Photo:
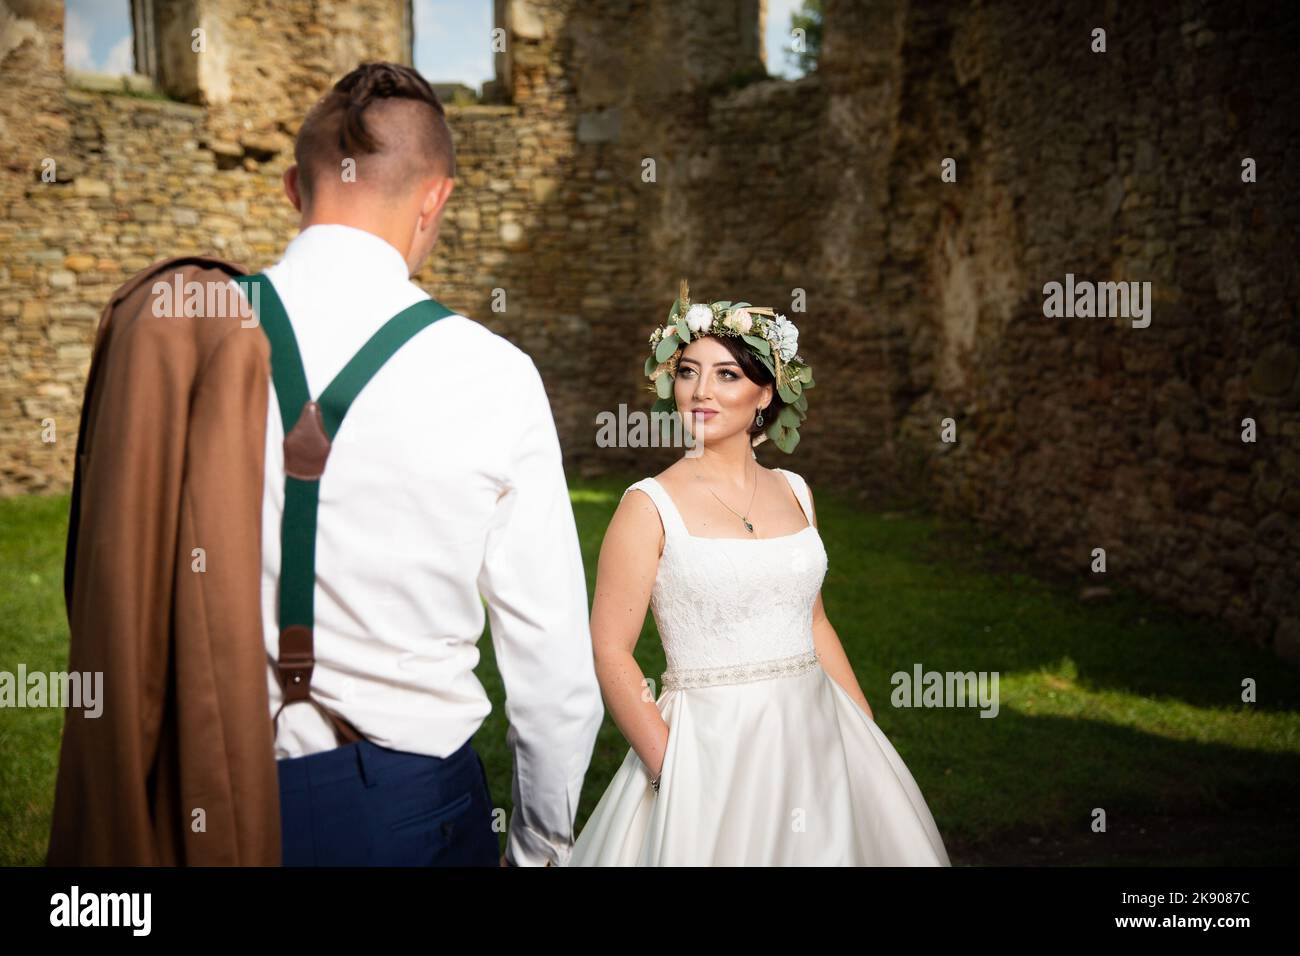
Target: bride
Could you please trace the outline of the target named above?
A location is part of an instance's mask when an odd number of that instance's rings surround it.
[[[606,533],[599,559],[591,626],[597,673],[608,709],[631,748],[576,841],[566,865],[950,865],[940,834],[911,774],[878,725],[822,604],[820,589],[827,565],[810,490],[797,472],[761,467],[752,448],[769,438],[787,454],[796,446],[812,372],[797,354],[797,330],[784,316],[741,302],[690,303],[685,281],[665,327],[654,332],[645,370],[658,391],[657,411],[679,410],[694,441],[681,461],[628,487]],[[632,655],[651,604],[668,664],[658,700]]]

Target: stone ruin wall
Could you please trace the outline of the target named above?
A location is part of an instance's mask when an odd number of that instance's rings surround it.
[[[1142,5],[1085,13],[1062,1],[1028,16],[1009,7],[830,1],[820,68],[802,81],[755,81],[762,2],[497,2],[497,20],[510,30],[502,106],[448,108],[461,172],[433,260],[416,278],[439,299],[509,337],[534,356],[546,380],[570,470],[654,474],[679,452],[596,446],[596,413],[651,405],[641,367],[646,336],[664,317],[683,274],[701,295],[788,306],[794,288],[806,294],[800,344],[818,376],[794,465],[812,484],[856,491],[868,504],[912,496],[995,529],[1061,569],[1086,572],[1095,546],[1108,552],[1108,581],[1223,621],[1245,638],[1300,656],[1300,515],[1296,294],[1295,90],[1285,82],[1297,31],[1280,3],[1240,14],[1226,4],[1191,3],[1174,15]],[[7,494],[67,488],[80,399],[96,320],[110,290],[147,262],[183,251],[216,251],[256,270],[272,263],[297,227],[279,184],[298,121],[328,85],[362,59],[405,58],[405,3],[193,0],[168,6],[171,68],[185,103],[70,89],[63,72],[61,2],[0,0],[0,364],[0,488]],[[1070,272],[1079,279],[1152,282],[1151,327],[1110,319],[1044,317],[1042,286]],[[187,59],[183,44],[192,23],[206,26],[210,51]],[[1092,28],[1107,30],[1108,53],[1089,51]],[[1241,183],[1240,161],[1255,159],[1259,182]],[[61,441],[40,442],[45,417],[55,418]],[[58,182],[39,181],[45,157],[57,160]],[[1258,422],[1258,442],[1241,443],[1244,417]],[[954,159],[957,182],[940,181],[943,159]],[[769,466],[788,462],[768,444],[759,454]],[[494,289],[505,290],[506,311],[493,312]],[[949,418],[958,441],[939,440]]]

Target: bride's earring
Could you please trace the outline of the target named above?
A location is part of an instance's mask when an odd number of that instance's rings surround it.
[[[756,421],[756,426],[762,427],[764,420],[762,412],[762,409],[758,409]]]

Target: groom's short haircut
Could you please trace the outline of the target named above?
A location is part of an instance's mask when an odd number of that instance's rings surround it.
[[[416,183],[431,176],[455,177],[454,147],[442,104],[428,82],[415,69],[394,63],[364,63],[342,78],[309,112],[297,135],[294,156],[299,169],[299,191],[306,206],[324,176],[338,177],[339,182],[347,182],[345,160],[354,160],[355,181],[376,187],[386,196],[402,196]]]

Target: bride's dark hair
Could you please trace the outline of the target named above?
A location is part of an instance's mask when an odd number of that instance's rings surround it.
[[[756,426],[752,418],[748,428],[748,433],[751,438],[768,429],[786,403],[780,397],[775,385],[774,376],[749,348],[734,336],[710,334],[705,337],[712,338],[721,343],[730,353],[740,366],[747,378],[761,386],[770,384],[773,388],[772,399],[763,410],[763,426]]]
[[[456,170],[453,144],[442,104],[428,82],[414,69],[397,63],[363,63],[338,81],[311,109],[297,133],[294,152],[299,171],[299,186],[304,202],[310,202],[314,186],[322,175],[340,176],[341,163],[348,158],[356,161],[356,176],[374,181],[383,191],[395,194],[431,173],[454,178]],[[402,104],[402,109],[392,113],[386,108],[391,104]]]

